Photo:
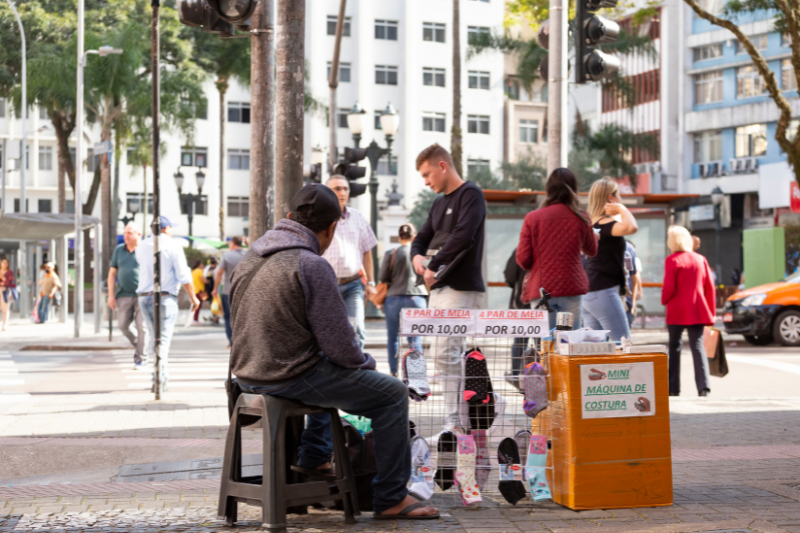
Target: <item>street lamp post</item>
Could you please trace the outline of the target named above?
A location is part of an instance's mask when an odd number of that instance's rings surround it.
[[[79,58],[78,63],[76,105],[76,154],[74,200],[74,229],[75,233],[74,246],[74,285],[75,289],[74,320],[74,334],[76,338],[80,337],[80,329],[82,321],[83,305],[82,242],[82,194],[81,189],[82,177],[83,119],[84,97],[84,71],[88,55],[95,54],[105,57],[110,54],[121,54],[123,50],[104,45],[97,50],[88,50],[82,53],[83,43],[83,1],[79,0],[78,5],[79,9],[78,18],[79,22],[78,49]],[[98,264],[94,268],[101,268]]]
[[[180,204],[182,208],[187,214],[188,222],[189,248],[193,248],[193,220],[195,207],[198,202],[202,202],[202,189],[205,179],[205,174],[200,170],[195,174],[198,194],[186,193],[182,193],[182,187],[184,183],[184,177],[179,168],[174,175],[175,182],[177,187],[180,199]]]
[[[377,236],[377,218],[378,214],[377,201],[379,183],[377,175],[378,162],[383,155],[387,155],[391,166],[391,148],[393,140],[399,126],[399,116],[390,102],[380,117],[382,131],[384,132],[388,148],[382,148],[373,140],[366,150],[366,156],[370,162],[371,170],[368,185],[371,196],[370,222],[373,231]],[[348,126],[352,133],[354,142],[357,148],[361,138],[365,114],[358,104],[356,103],[348,116]],[[377,247],[372,249],[373,261],[376,279],[378,268]]]
[[[724,200],[725,196],[719,185],[712,190],[711,197],[715,212],[715,260],[716,284],[720,283],[722,278],[721,253],[720,234],[721,236],[721,206]]]
[[[126,227],[129,223],[134,221],[136,216],[139,211],[139,201],[139,200],[126,202],[126,211],[132,215],[130,216],[124,216],[119,220],[123,223],[123,227]]]

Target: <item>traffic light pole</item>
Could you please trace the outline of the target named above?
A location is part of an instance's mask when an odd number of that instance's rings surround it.
[[[333,170],[338,161],[338,152],[336,140],[336,133],[338,125],[336,121],[337,117],[336,100],[336,93],[338,85],[341,42],[345,19],[346,0],[340,0],[340,5],[337,22],[333,55],[329,80],[330,95],[329,110],[329,169]]]
[[[567,151],[568,147],[567,136],[568,62],[568,2],[564,0],[550,0],[549,8],[550,22],[548,81],[549,89],[548,122],[548,175],[558,168],[567,167]]]
[[[254,241],[272,227],[275,195],[275,135],[274,131],[275,117],[275,41],[273,4],[271,0],[260,0],[253,15],[253,26],[261,29],[251,35],[251,151],[252,149],[249,210],[249,234]]]

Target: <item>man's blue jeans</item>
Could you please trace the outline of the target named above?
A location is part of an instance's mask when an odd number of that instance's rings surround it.
[[[387,339],[388,357],[390,370],[393,375],[397,375],[398,371],[398,362],[397,355],[400,343],[399,326],[400,328],[400,314],[402,308],[418,308],[423,309],[427,308],[427,304],[426,299],[422,296],[415,296],[405,295],[387,297],[384,302],[384,311],[386,319],[387,329]],[[416,337],[406,337],[410,347],[422,352],[422,338],[418,336]]]
[[[371,419],[375,450],[377,473],[373,483],[375,513],[380,513],[400,503],[407,494],[406,486],[410,478],[411,459],[409,446],[408,391],[404,384],[395,378],[375,371],[345,368],[324,359],[313,368],[286,384],[267,386],[250,386],[240,382],[241,389],[246,392],[274,395],[300,401],[308,405],[339,409],[350,414],[363,416]],[[331,434],[330,417],[327,413],[307,416],[306,427],[303,433],[299,456],[298,466],[305,468],[315,468],[330,461],[333,450]]]
[[[232,342],[232,335],[231,314],[229,302],[229,295],[221,294],[221,299],[223,308],[225,325],[225,329],[229,346]]]
[[[50,296],[41,296],[37,309],[38,323],[46,323],[49,313],[50,304],[52,299]]]
[[[160,358],[160,370],[163,381],[168,379],[168,361],[170,344],[178,312],[178,300],[176,296],[161,296],[161,333]],[[139,296],[139,305],[146,324],[150,332],[149,338],[151,342],[151,353],[155,354],[154,348],[155,314],[154,295],[148,296]]]
[[[339,286],[340,293],[343,299],[347,309],[348,315],[355,331],[360,348],[363,352],[366,338],[365,323],[364,300],[364,286],[360,279],[358,279],[349,283]]]
[[[611,288],[590,292],[583,296],[584,326],[597,330],[609,330],[609,341],[618,341],[624,336],[630,338],[630,329],[619,291],[620,287],[616,286]]]

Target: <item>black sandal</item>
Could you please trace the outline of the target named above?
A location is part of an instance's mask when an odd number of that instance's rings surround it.
[[[319,480],[331,481],[336,479],[335,473],[333,468],[319,469],[309,469],[297,466],[290,466],[291,470],[306,475],[307,477]]]

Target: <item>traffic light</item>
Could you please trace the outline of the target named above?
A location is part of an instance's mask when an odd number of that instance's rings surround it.
[[[252,32],[251,18],[257,4],[257,0],[179,0],[178,5],[179,17],[182,24],[194,27],[202,27],[204,32],[218,34],[223,38],[231,38],[235,36],[235,28],[245,32]],[[247,37],[250,35],[239,35],[236,37]]]
[[[620,69],[620,58],[595,49],[596,45],[615,41],[619,34],[619,25],[615,22],[594,14],[598,10],[604,8],[614,8],[617,4],[617,0],[577,0],[576,5],[576,49],[577,55],[576,83],[581,84],[591,81],[596,81],[615,75]]]
[[[319,163],[313,164],[304,167],[304,177],[307,181],[307,183],[321,183],[322,169],[322,165]]]
[[[353,148],[345,147],[343,162],[337,165],[334,170],[334,174],[343,175],[349,181],[350,191],[350,196],[353,197],[359,196],[365,193],[367,188],[367,184],[357,183],[353,181],[365,177],[367,168],[365,167],[356,166],[358,162],[366,158],[366,149],[362,148]]]

